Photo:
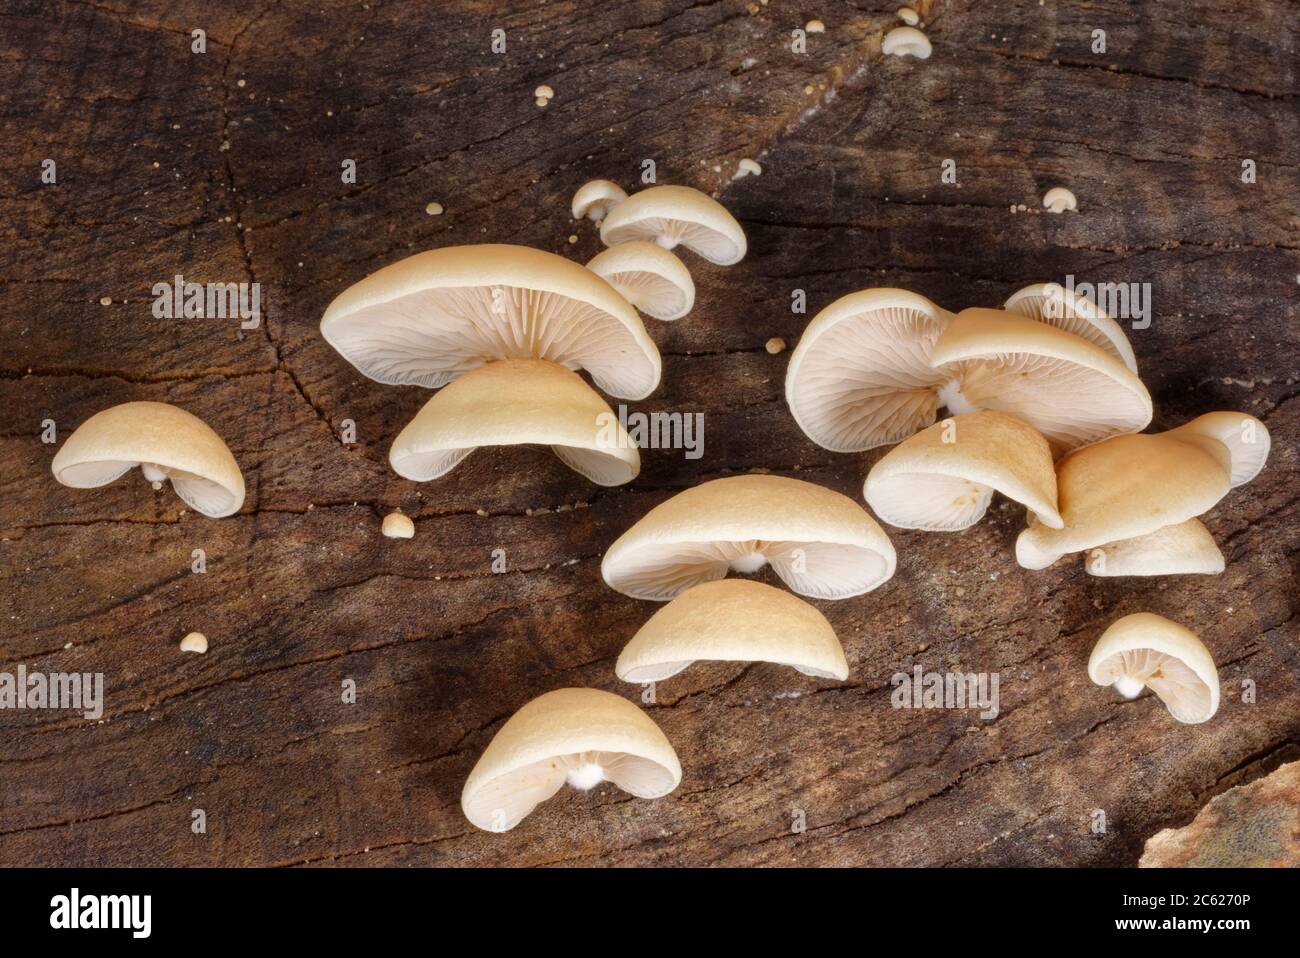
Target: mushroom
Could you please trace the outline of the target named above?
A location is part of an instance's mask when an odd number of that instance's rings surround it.
[[[655,186],[634,194],[610,210],[601,223],[601,239],[608,247],[639,239],[649,241],[670,250],[681,244],[716,265],[726,266],[738,263],[746,254],[747,242],[742,227],[723,206],[705,194],[692,188],[677,186]]]
[[[182,638],[179,644],[180,651],[201,654],[208,652],[208,641],[205,635],[199,632],[190,632]]]
[[[1234,488],[1249,482],[1262,470],[1271,449],[1271,436],[1265,424],[1253,416],[1235,412],[1220,411],[1204,414],[1166,433],[1169,437],[1190,440],[1197,437],[1212,439],[1222,444],[1228,452],[1229,460],[1230,483]]]
[[[673,253],[656,244],[643,241],[632,241],[607,248],[588,263],[586,267],[603,278],[641,312],[660,320],[670,321],[684,317],[694,307],[695,287],[689,271]]]
[[[1041,283],[1028,286],[1015,293],[1004,302],[1004,309],[1026,315],[1036,320],[1056,326],[1084,339],[1110,353],[1124,362],[1130,371],[1137,374],[1137,364],[1132,348],[1121,326],[1088,298],[1078,295],[1056,283]]]
[[[515,359],[494,361],[464,375],[436,393],[394,440],[388,457],[393,470],[405,478],[422,482],[445,475],[478,447],[537,443],[546,445],[568,466],[597,484],[611,486],[627,482],[639,473],[640,461],[638,449],[608,405],[578,375],[560,365],[542,360]]]
[[[631,597],[661,601],[671,599],[694,585],[723,578],[731,571],[752,575],[769,562],[783,582],[798,595],[838,600],[867,593],[888,580],[895,572],[896,552],[885,533],[866,511],[844,495],[802,480],[760,474],[727,477],[699,484],[658,505],[620,537],[608,550],[600,567],[606,584]]]
[[[1195,634],[1183,626],[1156,614],[1144,612],[1124,616],[1106,629],[1092,651],[1088,665],[1089,678],[1098,685],[1113,685],[1117,692],[1132,700],[1147,686],[1163,701],[1171,715],[1179,722],[1194,724],[1206,721],[1217,712],[1220,691],[1217,669],[1210,653]]]
[[[1188,574],[1219,574],[1225,570],[1225,560],[1208,529],[1196,518],[1166,526],[1146,534],[1103,544],[1088,551],[1085,557],[1085,569],[1089,574],[1101,577]]]
[[[956,531],[970,527],[982,518],[996,490],[1028,507],[1044,525],[1059,529],[1063,523],[1057,509],[1057,487],[1051,452],[1046,440],[1026,423],[1003,413],[986,411],[966,414],[933,425],[893,448],[871,468],[864,485],[864,497],[879,518],[897,527],[935,531]]]
[[[676,753],[658,726],[638,706],[612,693],[586,688],[568,688],[549,692],[527,703],[508,719],[489,744],[464,785],[460,804],[466,817],[475,827],[492,832],[510,831],[539,804],[555,795],[565,782],[584,792],[607,780],[638,798],[655,799],[675,790],[681,779],[681,767]]]
[[[414,537],[415,531],[414,523],[411,518],[400,512],[393,512],[386,515],[382,521],[381,532],[386,537],[393,538],[410,539]]]
[[[915,27],[920,23],[920,17],[916,10],[909,7],[901,7],[896,12],[896,16],[906,24]]]
[[[489,244],[442,248],[420,253],[383,268],[344,291],[330,304],[321,321],[322,336],[364,375],[387,384],[439,387],[492,359],[538,358],[589,371],[596,386],[615,397],[642,399],[657,387],[662,369],[659,353],[634,308],[608,283],[580,265],[553,254],[521,246]]]
[[[109,484],[137,465],[146,479],[160,489],[162,481],[169,479],[176,494],[190,507],[208,517],[217,518],[236,514],[245,500],[245,483],[233,455],[220,437],[203,420],[175,406],[161,402],[140,401],[121,404],[95,414],[75,430],[55,455],[50,467],[56,480],[64,485],[76,488],[92,488]]]
[[[657,682],[677,674],[698,660],[745,662],[760,661],[792,666],[805,675],[842,681],[848,677],[848,667],[841,644],[824,615],[808,603],[777,588],[753,581],[724,579],[695,585],[658,610],[634,636],[617,659],[615,672],[622,681],[637,683]]]
[[[878,288],[851,293],[826,306],[811,320],[790,358],[785,385],[787,403],[799,427],[816,443],[835,452],[858,452],[899,441],[936,421],[939,389],[948,378],[930,363],[930,350],[953,316],[923,296],[902,289]]]
[[[571,212],[574,219],[586,218],[597,223],[604,219],[611,208],[627,198],[626,192],[612,181],[604,179],[596,179],[583,184],[574,194],[571,205]]]
[[[992,409],[1014,414],[1036,428],[1061,453],[1119,434],[1138,432],[1150,422],[1153,410],[1150,395],[1140,379],[1117,356],[1062,328],[1005,310],[974,308],[960,311],[935,342],[930,356],[935,367],[951,377],[941,390],[938,399],[954,414],[979,409]]]
[[[1075,196],[1069,189],[1057,186],[1048,190],[1042,199],[1042,204],[1049,212],[1059,214],[1067,210],[1072,211],[1077,210],[1077,200]]]
[[[1119,540],[1132,539],[1199,516],[1216,504],[1229,488],[1227,469],[1210,451],[1160,435],[1119,436],[1069,454],[1057,464],[1058,497],[1063,526],[1052,530],[1032,519],[1016,540],[1016,560],[1027,569],[1044,569],[1066,554],[1088,550]]]
[[[881,43],[881,50],[885,55],[912,56],[918,59],[928,59],[932,51],[931,43],[923,32],[911,26],[900,26],[892,29],[886,34]]]

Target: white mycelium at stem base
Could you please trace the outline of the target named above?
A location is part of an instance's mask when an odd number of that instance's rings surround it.
[[[1145,684],[1141,679],[1127,675],[1119,678],[1113,683],[1113,687],[1120,694],[1129,699],[1135,698],[1145,689]]]
[[[165,469],[152,463],[142,462],[140,466],[143,477],[151,483],[152,488],[156,491],[162,489],[162,483],[168,478],[168,474]]]
[[[981,410],[978,406],[972,403],[962,394],[959,382],[954,379],[942,386],[938,392],[938,405],[947,409],[950,415],[963,415]]]
[[[767,558],[760,552],[754,551],[733,559],[730,563],[731,570],[743,574],[752,574],[763,568],[767,563]]]
[[[595,759],[595,753],[583,753],[578,758],[578,764],[569,770],[566,776],[567,783],[572,787],[584,791],[590,790],[605,781],[605,773],[603,768]]]

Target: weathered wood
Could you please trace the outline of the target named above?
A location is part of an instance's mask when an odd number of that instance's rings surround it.
[[[811,11],[745,1],[517,4],[388,2],[228,4],[2,2],[3,260],[0,282],[0,662],[107,674],[103,722],[52,712],[0,712],[0,862],[7,864],[1133,864],[1155,831],[1188,822],[1209,796],[1270,767],[1300,741],[1295,434],[1300,418],[1300,136],[1294,3],[923,3],[935,55],[926,62],[878,56],[896,3],[821,3],[806,57],[790,52],[790,33]],[[652,714],[678,749],[686,775],[673,796],[649,804],[609,789],[560,795],[504,837],[477,832],[459,814],[459,787],[501,721],[534,695],[570,684],[634,694],[611,673],[616,653],[655,606],[612,593],[598,577],[601,550],[650,507],[696,481],[757,467],[812,479],[854,496],[875,457],[826,453],[802,436],[783,403],[784,355],[763,351],[771,335],[795,343],[810,314],[846,292],[875,284],[912,288],[951,308],[997,304],[1025,283],[1078,278],[1153,284],[1154,323],[1130,334],[1163,429],[1211,409],[1243,409],[1267,421],[1276,441],[1269,468],[1207,517],[1229,563],[1223,576],[1142,581],[1090,579],[1075,562],[1029,574],[1012,557],[1021,511],[1003,502],[979,527],[951,537],[890,530],[901,559],[894,580],[864,598],[821,605],[847,646],[850,682],[817,682],[773,666],[699,665],[660,686]],[[657,161],[659,179],[715,191],[747,227],[750,256],[725,271],[690,259],[700,295],[687,320],[648,327],[664,353],[664,385],[638,408],[705,412],[704,458],[651,450],[630,487],[600,491],[539,452],[478,453],[441,481],[417,487],[387,468],[387,446],[428,395],[364,380],[319,338],[317,321],[333,295],[379,266],[428,246],[487,241],[528,243],[585,261],[600,248],[595,230],[568,218],[572,190],[597,175],[632,186],[645,158]],[[39,423],[52,417],[63,436],[97,410],[130,399],[166,399],[202,415],[231,445],[250,487],[239,516],[207,521],[136,479],[85,492],[54,484]],[[1178,727],[1150,695],[1126,704],[1087,680],[1086,655],[1105,624],[1146,608],[1198,629],[1221,665],[1223,708],[1206,726]],[[236,322],[155,320],[148,290],[180,273],[195,281],[261,282],[269,302],[265,327],[240,335]],[[1002,715],[890,709],[890,674],[916,665],[1001,673]],[[414,541],[382,540],[378,520],[396,506],[417,518]],[[1080,197],[1078,215],[1038,213],[1042,192],[1063,183]],[[206,656],[181,655],[175,645],[192,628],[212,640]],[[760,159],[763,176],[730,180],[740,156]],[[807,290],[809,315],[789,312],[792,289]],[[42,159],[57,160],[58,185],[39,183]],[[190,575],[190,550],[202,547],[210,572]],[[345,418],[357,422],[357,446],[337,442]],[[489,52],[492,28],[507,30],[507,54]],[[540,82],[557,90],[545,111],[532,104]],[[509,573],[489,572],[495,547],[507,549]],[[1107,30],[1108,53],[1090,53],[1092,29]],[[958,185],[940,182],[943,159],[957,160]],[[1258,704],[1239,701],[1243,678],[1258,683]],[[194,27],[207,30],[207,53],[189,52]],[[207,811],[207,835],[190,832],[193,808]],[[345,158],[358,161],[356,185],[339,181]],[[358,683],[357,705],[339,701],[346,678]],[[791,833],[791,810],[806,810],[807,832]],[[1241,183],[1244,158],[1257,162],[1257,183]],[[1106,834],[1092,833],[1093,809],[1106,811]]]

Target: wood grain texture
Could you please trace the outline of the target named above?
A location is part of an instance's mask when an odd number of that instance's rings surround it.
[[[229,2],[0,0],[0,236],[0,668],[106,673],[104,720],[46,711],[0,711],[0,864],[593,864],[1133,865],[1155,831],[1188,823],[1208,797],[1273,767],[1300,744],[1296,429],[1300,422],[1300,97],[1296,3],[954,0],[921,5],[935,53],[927,62],[879,57],[895,3],[638,0],[616,3]],[[962,535],[889,531],[900,555],[897,576],[868,597],[819,605],[842,636],[852,672],[848,683],[818,682],[774,666],[699,665],[660,686],[651,714],[679,750],[682,786],[660,802],[567,790],[504,837],[474,831],[459,812],[460,786],[495,730],[521,704],[548,689],[580,684],[636,695],[612,676],[616,653],[656,606],[614,594],[599,579],[601,550],[652,506],[697,481],[758,468],[817,481],[855,497],[878,452],[837,456],[809,443],[787,413],[782,388],[787,357],[763,350],[772,335],[794,345],[811,314],[862,286],[904,286],[950,307],[997,304],[1027,282],[1079,279],[1153,284],[1154,322],[1130,335],[1162,429],[1218,408],[1248,411],[1267,422],[1276,444],[1267,470],[1206,517],[1229,562],[1221,577],[1090,579],[1075,560],[1035,574],[1017,568],[1011,548],[1023,516],[1005,502]],[[525,450],[478,453],[441,481],[416,486],[387,468],[387,446],[428,395],[363,379],[318,336],[323,308],[344,287],[407,253],[444,244],[517,241],[585,261],[600,249],[596,230],[568,218],[572,190],[594,176],[633,186],[643,158],[656,160],[659,180],[714,191],[745,225],[751,253],[729,270],[689,259],[699,298],[687,320],[646,324],[664,354],[663,386],[636,409],[705,413],[705,456],[646,450],[642,475],[626,488],[598,490],[544,454]],[[207,521],[137,478],[82,492],[55,484],[39,423],[52,417],[64,436],[98,409],[135,398],[171,401],[200,415],[227,440],[245,472],[249,497],[237,517]],[[1150,695],[1128,703],[1088,682],[1086,656],[1107,623],[1139,609],[1163,613],[1199,631],[1222,669],[1223,707],[1205,726],[1179,727]],[[231,321],[153,319],[149,289],[179,272],[194,281],[261,282],[268,321],[245,334]],[[1002,715],[891,709],[889,676],[913,666],[1001,673]],[[417,520],[413,541],[383,540],[379,519],[398,506]],[[1039,197],[1060,183],[1080,197],[1077,215],[1040,214]],[[828,25],[802,57],[789,51],[790,31],[814,15]],[[197,628],[211,639],[205,656],[179,654],[179,637]],[[741,156],[760,159],[762,177],[730,178]],[[39,183],[42,159],[57,160],[58,185]],[[790,313],[792,289],[807,290],[809,314]],[[208,574],[190,574],[191,549],[207,551]],[[492,28],[507,30],[507,54],[489,52]],[[531,97],[542,81],[557,91],[545,111]],[[939,182],[944,158],[957,160],[958,185]],[[341,420],[357,423],[355,447],[337,441]],[[492,549],[506,549],[510,571],[490,573]],[[1091,30],[1107,30],[1108,53],[1091,54]],[[207,30],[207,53],[189,52],[194,27]],[[339,181],[344,158],[358,161],[356,185]],[[193,808],[207,811],[207,835],[190,832]],[[1258,683],[1257,704],[1239,701],[1244,678]],[[1257,183],[1241,183],[1242,159],[1256,160]],[[359,701],[343,705],[339,683],[351,678]],[[806,811],[807,831],[791,833],[792,809]],[[1091,832],[1093,809],[1106,811],[1107,833]]]

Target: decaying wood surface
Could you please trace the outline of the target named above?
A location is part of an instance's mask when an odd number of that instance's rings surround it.
[[[878,54],[897,2],[492,3],[7,0],[0,4],[3,271],[0,277],[0,668],[106,673],[103,721],[59,711],[0,711],[0,864],[1134,864],[1152,833],[1189,822],[1210,796],[1277,766],[1300,744],[1296,427],[1300,419],[1300,136],[1295,3],[941,2],[921,6],[935,54],[925,62]],[[1218,408],[1249,411],[1267,422],[1276,442],[1268,469],[1206,518],[1229,563],[1223,576],[1114,581],[1087,577],[1076,560],[1030,574],[1012,558],[1021,511],[1003,502],[980,526],[956,536],[889,531],[901,558],[893,581],[862,599],[820,604],[843,639],[853,673],[846,684],[812,680],[776,666],[699,665],[660,686],[651,713],[680,752],[682,786],[660,802],[566,790],[503,837],[475,831],[459,813],[459,788],[490,737],[519,705],[551,688],[585,684],[637,696],[611,673],[618,650],[657,606],[616,595],[599,580],[601,550],[654,504],[701,480],[760,468],[825,484],[855,497],[875,454],[839,456],[812,445],[795,426],[782,397],[787,357],[763,349],[774,335],[794,345],[810,315],[845,292],[880,284],[914,289],[950,308],[997,304],[1024,284],[1066,278],[1152,284],[1153,322],[1130,333],[1162,429]],[[439,482],[412,485],[387,468],[387,445],[429,394],[365,380],[321,340],[317,323],[329,299],[379,266],[426,247],[488,241],[525,243],[584,261],[599,250],[597,231],[568,217],[571,192],[592,176],[634,187],[644,159],[655,159],[659,180],[714,191],[746,226],[751,253],[729,270],[687,257],[700,293],[694,313],[677,324],[646,323],[664,354],[663,386],[634,409],[705,413],[705,455],[646,450],[642,475],[626,488],[598,490],[540,451],[480,452]],[[56,485],[40,423],[55,419],[61,440],[95,411],[131,399],[168,400],[201,415],[230,443],[250,487],[240,515],[208,521],[134,477],[88,492]],[[1107,623],[1138,609],[1164,613],[1198,630],[1220,663],[1224,705],[1211,723],[1179,727],[1150,695],[1128,703],[1087,680],[1086,655]],[[155,320],[150,289],[180,273],[190,280],[262,283],[267,322],[242,335],[235,320]],[[1000,673],[1001,716],[890,708],[890,675],[914,667]],[[417,520],[413,541],[383,540],[379,519],[398,506]],[[1059,183],[1079,196],[1078,214],[1042,214],[1040,196]],[[828,26],[796,56],[790,32],[814,15]],[[192,629],[210,637],[207,655],[180,654],[177,641]],[[731,179],[743,156],[759,159],[763,175]],[[531,91],[544,81],[557,95],[539,110]],[[808,314],[790,312],[793,289],[807,290]],[[342,420],[356,421],[357,444],[339,443]],[[206,550],[208,573],[190,573],[193,549]],[[57,161],[57,184],[40,183],[44,159]],[[191,53],[193,28],[206,30],[207,53]],[[340,182],[344,159],[357,161],[357,183]],[[496,27],[506,30],[507,53],[489,50]],[[1243,679],[1257,683],[1257,703],[1241,702]],[[510,571],[490,572],[499,547]],[[940,182],[950,157],[959,182]]]

